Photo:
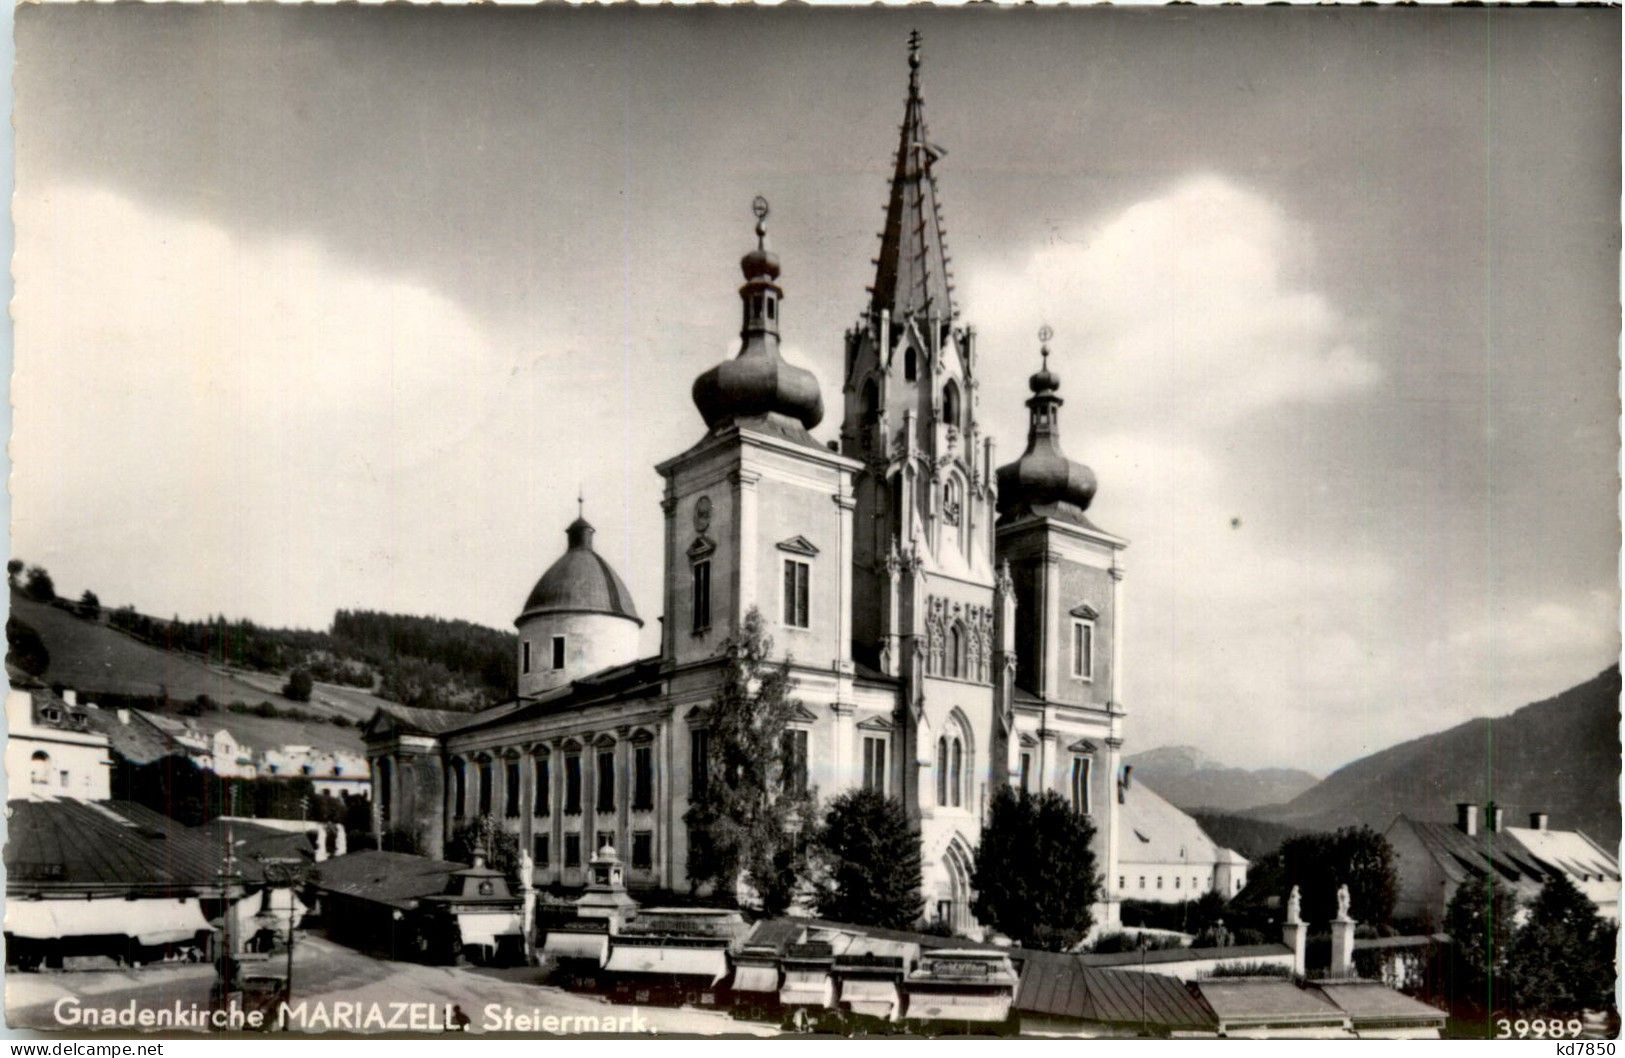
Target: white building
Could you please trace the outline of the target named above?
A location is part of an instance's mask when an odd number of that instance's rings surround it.
[[[64,798],[89,801],[109,799],[112,761],[107,737],[93,729],[86,707],[79,704],[71,690],[59,698],[45,689],[10,689],[6,701],[8,732],[5,759],[8,781],[8,799],[41,799]]]
[[[1027,451],[998,468],[978,410],[985,372],[1011,373],[1029,356],[983,351],[957,307],[948,271],[935,168],[940,156],[925,128],[917,42],[911,47],[905,109],[871,296],[846,336],[838,441],[827,446],[808,433],[825,415],[817,377],[781,357],[781,261],[766,248],[765,202],[757,202],[757,245],[741,260],[741,352],[693,381],[697,441],[656,468],[665,482],[660,651],[637,657],[640,609],[592,543],[593,527],[580,517],[567,529],[568,549],[542,576],[519,611],[519,699],[470,716],[388,706],[365,725],[378,828],[412,827],[431,857],[462,822],[488,812],[504,822],[534,857],[538,884],[585,885],[588,854],[607,844],[625,852],[631,887],[687,888],[686,809],[708,778],[707,709],[724,675],[718,649],[754,608],[764,618],[778,658],[788,658],[800,710],[783,744],[788,781],[816,786],[824,798],[864,786],[897,798],[920,826],[927,917],[969,932],[973,854],[992,792],[1019,782],[1057,792],[1096,822],[1096,859],[1105,884],[1097,921],[1117,919],[1117,775],[1125,711],[1120,647],[1125,541],[1097,527],[1086,513],[1097,491],[1093,473],[1060,451],[1060,379],[1044,359],[1030,381]],[[662,369],[651,366],[647,385],[665,384]]]
[[[1239,893],[1246,883],[1248,860],[1213,841],[1190,816],[1142,784],[1126,780],[1121,787],[1119,873],[1118,888],[1123,898],[1173,903],[1198,898],[1208,892],[1216,892],[1227,901]]]

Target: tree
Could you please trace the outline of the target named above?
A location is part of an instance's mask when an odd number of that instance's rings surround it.
[[[1613,998],[1615,930],[1599,916],[1596,906],[1562,873],[1551,874],[1531,906],[1529,917],[1513,941],[1506,966],[1516,998],[1515,1009],[1533,1015],[1577,1015],[1586,1010],[1603,1008]]]
[[[1064,952],[1079,943],[1092,925],[1092,906],[1098,898],[1100,884],[1091,843],[1096,829],[1089,818],[1074,811],[1063,797],[1051,790],[1036,797],[1001,787],[993,798],[976,853],[972,884],[977,893],[973,911],[978,920],[1028,947]]]
[[[1334,833],[1316,833],[1293,837],[1282,843],[1279,854],[1283,872],[1278,890],[1284,893],[1296,885],[1301,893],[1304,920],[1316,924],[1330,921],[1336,914],[1336,892],[1339,885],[1347,885],[1350,892],[1350,914],[1356,921],[1373,926],[1385,925],[1391,919],[1397,892],[1397,875],[1392,848],[1384,837],[1367,826],[1341,828]]]
[[[817,841],[820,865],[828,881],[815,896],[817,908],[821,916],[843,922],[897,929],[908,929],[920,916],[923,903],[921,895],[922,876],[919,834],[902,803],[872,790],[861,789],[845,792],[831,802]]]
[[[722,681],[704,714],[707,747],[705,769],[684,819],[690,831],[688,868],[692,886],[711,883],[720,894],[738,894],[742,885],[751,888],[765,915],[780,915],[791,902],[797,883],[805,873],[808,842],[803,832],[815,809],[815,794],[806,784],[806,760],[786,736],[790,719],[799,711],[799,702],[790,695],[791,679],[788,660],[771,664],[772,639],[764,632],[761,614],[752,606],[738,631],[721,646]]]
[[[25,565],[22,560],[14,558],[7,562],[8,584],[12,589],[16,589],[20,587],[20,581],[21,575],[25,569]]]
[[[1463,881],[1450,901],[1445,913],[1445,929],[1451,938],[1451,992],[1456,1008],[1479,1014],[1488,1014],[1508,1005],[1510,989],[1507,967],[1514,934],[1514,923],[1517,907],[1516,896],[1491,877]]]
[[[32,676],[42,676],[48,668],[50,657],[44,642],[35,629],[13,616],[8,618],[6,628],[8,647],[6,662]]]
[[[101,609],[99,599],[93,591],[86,589],[83,593],[78,604],[78,615],[88,619],[99,619]]]
[[[53,581],[48,573],[43,567],[35,566],[28,569],[25,590],[30,597],[40,602],[50,602],[56,598]]]
[[[520,852],[517,838],[493,816],[488,814],[475,817],[455,830],[446,847],[446,857],[452,861],[473,864],[476,853],[484,856],[487,866],[504,874],[512,892],[519,893],[520,871]]]
[[[282,690],[283,696],[295,701],[307,702],[310,700],[314,685],[312,678],[309,672],[302,668],[295,668],[290,673],[289,677]]]

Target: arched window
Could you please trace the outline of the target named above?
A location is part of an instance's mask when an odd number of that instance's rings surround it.
[[[878,392],[875,382],[872,378],[865,382],[861,390],[859,406],[861,419],[865,424],[873,422],[877,418]]]
[[[952,756],[950,781],[952,802],[954,807],[962,806],[963,788],[963,747],[960,739],[956,737],[952,743],[951,750]]]
[[[49,754],[42,750],[33,752],[31,759],[30,780],[32,785],[48,785],[51,770]]]
[[[951,379],[944,384],[942,396],[942,422],[951,427],[958,427],[960,418],[960,393],[956,382]]]
[[[937,802],[939,806],[946,806],[948,802],[948,769],[949,757],[948,744],[946,736],[938,739],[936,768],[937,772]]]
[[[917,355],[914,348],[910,347],[905,351],[904,364],[904,376],[906,381],[912,382],[917,380],[918,372]]]
[[[466,812],[466,787],[467,783],[466,770],[466,762],[457,759],[453,764],[453,813],[455,818],[463,818]]]
[[[950,475],[943,485],[943,497],[942,510],[943,518],[947,523],[957,525],[960,521],[962,501],[962,491],[960,482],[957,476]]]
[[[948,655],[946,661],[947,675],[954,678],[967,678],[965,654],[965,632],[962,624],[956,621],[950,628],[948,639]]]

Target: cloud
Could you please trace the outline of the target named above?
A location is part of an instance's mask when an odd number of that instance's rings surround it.
[[[1086,234],[1061,233],[1014,268],[969,268],[966,285],[985,333],[1012,348],[1031,347],[1039,320],[1057,330],[1054,346],[1060,363],[1085,365],[1092,406],[1171,416],[1191,427],[1223,427],[1252,414],[1287,402],[1324,402],[1371,387],[1382,375],[1377,363],[1360,348],[1355,327],[1323,295],[1307,287],[1299,277],[1307,258],[1307,235],[1265,199],[1218,175],[1188,177],[1159,195],[1134,204]]]

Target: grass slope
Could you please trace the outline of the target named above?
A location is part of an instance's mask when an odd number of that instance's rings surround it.
[[[1530,811],[1547,811],[1554,829],[1580,829],[1606,845],[1618,844],[1621,832],[1619,789],[1621,758],[1619,699],[1622,681],[1616,665],[1588,681],[1544,701],[1530,704],[1502,717],[1476,719],[1438,733],[1394,746],[1349,764],[1286,804],[1253,810],[1248,815],[1310,830],[1364,822],[1381,831],[1401,812],[1422,820],[1453,821],[1457,802],[1485,803],[1491,800],[1506,810],[1508,825],[1527,826]]]
[[[384,701],[354,689],[318,684],[310,703],[293,702],[280,694],[283,677],[260,673],[242,673],[214,667],[190,656],[158,649],[103,624],[86,620],[12,591],[12,615],[37,630],[51,656],[43,681],[72,688],[94,702],[97,694],[140,696],[165,695],[174,702],[188,702],[203,694],[223,705],[237,700],[251,705],[265,700],[280,708],[296,708],[319,714],[344,716],[359,723]],[[363,745],[357,730],[318,722],[254,717],[221,710],[195,719],[199,726],[228,729],[237,740],[261,749],[296,743],[360,753]]]

